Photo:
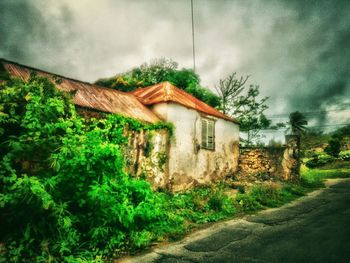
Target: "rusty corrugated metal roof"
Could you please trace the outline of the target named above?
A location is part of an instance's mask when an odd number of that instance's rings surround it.
[[[35,72],[40,76],[45,77],[52,81],[61,91],[76,91],[75,95],[73,99],[76,105],[104,112],[122,114],[122,115],[150,123],[154,123],[161,120],[150,110],[139,101],[134,95],[112,89],[104,88],[99,86],[84,82],[68,78],[19,64],[2,59],[0,59],[0,62],[10,75],[21,78],[25,81],[29,79],[31,72]]]
[[[182,90],[176,87],[169,82],[163,82],[158,84],[144,88],[140,88],[131,92],[134,95],[145,105],[150,105],[165,102],[172,102],[180,104],[186,107],[191,108],[206,114],[220,118],[237,123],[239,122],[234,119],[229,117],[217,110],[198,99]]]

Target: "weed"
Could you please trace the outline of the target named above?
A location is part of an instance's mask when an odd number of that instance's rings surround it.
[[[288,202],[296,198],[305,194],[307,192],[300,186],[296,185],[288,184],[281,186],[274,184],[264,184],[260,185],[256,185],[249,191],[244,194],[237,194],[236,198],[236,202],[238,206],[242,212],[249,212],[258,210],[264,207],[276,207]]]

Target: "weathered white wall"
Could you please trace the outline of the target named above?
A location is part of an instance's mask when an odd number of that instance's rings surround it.
[[[154,131],[148,131],[134,132],[136,131],[127,132],[128,140],[128,144],[123,148],[126,164],[126,172],[132,174],[136,177],[140,177],[149,181],[154,189],[161,188],[169,188],[168,165],[168,132],[165,130],[158,130]]]
[[[196,111],[174,103],[161,103],[153,106],[152,109],[157,115],[165,121],[173,123],[175,128],[173,137],[170,141],[168,170],[169,180],[172,190],[177,191],[187,189],[200,184],[207,184],[222,178],[236,171],[237,170],[239,151],[239,126],[232,122],[210,116],[203,115]],[[208,150],[200,147],[201,141],[201,117],[203,116],[216,120],[215,125],[215,150]]]

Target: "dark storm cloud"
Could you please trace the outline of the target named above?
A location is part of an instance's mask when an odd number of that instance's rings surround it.
[[[296,30],[301,29],[305,27],[310,29],[304,32],[304,36],[300,36],[300,46],[296,45],[288,46],[297,59],[306,63],[305,67],[300,70],[295,71],[303,77],[295,88],[295,95],[291,97],[289,102],[290,106],[302,109],[308,108],[313,109],[318,109],[327,107],[344,99],[349,95],[350,85],[350,48],[350,6],[349,1],[327,1],[286,1],[286,5],[292,7],[297,13],[295,24]],[[293,76],[288,76],[291,80]]]
[[[162,57],[172,58],[185,66],[189,66],[191,59],[191,46],[190,19],[189,2],[184,0],[176,1],[107,0],[95,1],[82,0],[78,1],[63,0],[59,1],[49,0],[3,0],[1,4],[1,12],[6,15],[0,17],[0,27],[3,28],[2,35],[5,40],[0,43],[0,56],[77,78],[93,81],[100,77],[110,76],[118,72],[127,70],[151,59]],[[24,10],[17,16],[18,10]]]
[[[1,53],[5,54],[15,59],[24,59],[28,57],[28,54],[26,53],[24,48],[31,39],[32,32],[36,26],[36,24],[40,26],[41,20],[40,18],[41,14],[28,3],[24,3],[17,1],[5,1],[0,1],[0,8],[1,12],[0,21],[0,37],[1,35],[0,47]]]
[[[0,56],[5,58],[50,70],[58,69],[60,67],[66,67],[68,71],[73,69],[71,63],[59,63],[63,60],[57,59],[58,56],[70,48],[66,44],[68,39],[73,35],[72,31],[69,27],[71,20],[71,16],[68,8],[63,5],[58,5],[54,8],[51,8],[50,1],[40,1],[2,0],[0,3],[0,34],[1,38],[0,43]]]
[[[220,79],[235,71],[242,75],[251,75],[250,82],[261,86],[262,95],[270,96],[270,114],[277,114],[296,110],[307,111],[318,111],[342,109],[349,105],[350,91],[349,85],[350,59],[350,1],[270,0],[194,0],[197,69],[203,85],[212,88]],[[124,71],[155,58],[166,57],[179,62],[180,67],[192,67],[190,0],[171,1],[167,0],[102,0],[98,1],[86,0],[73,1],[67,0],[56,1],[52,0],[0,0],[0,56],[72,77],[90,81]],[[349,121],[350,117],[343,114],[338,118]],[[330,117],[317,115],[321,121]]]
[[[219,30],[215,31],[216,39],[226,39],[219,44],[223,46],[212,53],[225,54],[225,57],[218,55],[222,62],[206,64],[206,70],[219,68],[218,73],[234,71],[251,75],[251,81],[260,84],[263,95],[270,96],[271,114],[278,112],[288,112],[296,110],[305,111],[323,111],[329,109],[341,109],[350,96],[350,58],[350,1],[328,1],[324,0],[314,1],[225,1],[226,5],[217,5],[216,13],[226,14],[211,20]],[[319,114],[313,116],[321,121],[327,117]],[[206,49],[215,50],[211,41]],[[209,17],[211,9],[207,9],[205,17]],[[206,27],[205,22],[199,21]],[[349,121],[350,116],[346,115]]]

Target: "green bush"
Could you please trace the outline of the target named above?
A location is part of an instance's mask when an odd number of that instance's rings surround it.
[[[341,147],[341,138],[335,137],[328,142],[328,146],[324,149],[325,152],[330,155],[336,157],[338,157]]]
[[[165,128],[170,128],[165,124],[148,125],[116,115],[109,115],[104,119],[86,121],[78,116],[69,95],[60,92],[46,79],[34,77],[27,84],[17,79],[0,84],[0,210],[2,255],[6,261],[71,261],[75,258],[90,259],[115,255],[126,248],[131,249],[144,246],[159,236],[176,231],[182,220],[164,209],[162,199],[152,192],[149,183],[129,177],[124,171],[124,160],[121,149],[127,140],[123,135],[125,128],[135,130]]]
[[[345,161],[350,160],[350,150],[344,150],[346,151],[341,151],[339,154],[339,159],[343,160]]]
[[[335,159],[334,157],[326,154],[318,154],[313,158],[309,159],[305,164],[308,168],[313,168],[320,167],[326,164],[334,161]]]

